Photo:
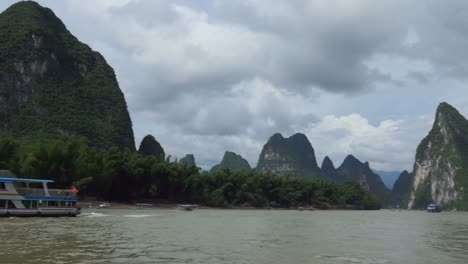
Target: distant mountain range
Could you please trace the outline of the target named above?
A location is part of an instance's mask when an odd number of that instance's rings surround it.
[[[263,147],[256,169],[262,171],[266,171],[286,177],[314,178],[339,182],[354,181],[378,196],[385,206],[398,206],[402,208],[419,209],[425,208],[429,203],[433,202],[443,207],[468,210],[468,195],[464,195],[468,187],[468,121],[453,107],[446,103],[441,103],[437,109],[434,125],[428,136],[423,139],[417,150],[413,173],[405,171],[401,172],[372,171],[368,162],[362,162],[352,155],[348,155],[341,165],[337,169],[329,157],[325,157],[320,168],[318,167],[313,147],[305,135],[299,133],[287,138],[278,133],[273,135]]]
[[[387,188],[392,189],[396,181],[400,175],[401,173],[401,171],[389,171],[373,170],[375,173],[379,175]]]
[[[321,169],[317,164],[314,150],[310,142],[304,134],[297,133],[288,138],[282,137],[284,136],[276,132],[267,142],[264,146],[260,155],[256,170],[268,172],[281,176],[291,178],[304,178],[329,180],[342,183],[352,181],[359,183],[361,186],[375,194],[385,205],[390,201],[391,191],[384,184],[379,176],[371,170],[368,162],[362,162],[350,154],[336,170],[330,158],[325,157]],[[211,173],[221,169],[228,169],[233,171],[246,170],[251,169],[247,161],[237,154],[230,152],[226,152],[221,163],[213,167]]]
[[[363,162],[349,154],[337,169],[329,157],[325,157],[320,168],[317,164],[314,150],[310,142],[304,134],[297,133],[288,138],[278,133],[274,134],[267,142],[262,149],[256,169],[260,171],[270,172],[283,177],[319,179],[341,182],[353,181],[358,183],[364,188],[369,190],[380,198],[384,206],[389,207],[399,206],[400,208],[421,209],[433,202],[443,207],[468,210],[468,196],[463,194],[468,188],[468,121],[453,107],[446,103],[441,103],[437,110],[434,125],[427,137],[423,139],[417,150],[413,173],[405,171],[401,172],[391,171],[373,171],[368,162]],[[226,152],[220,164],[213,167],[212,172],[222,169],[228,169],[233,171],[250,170],[251,168],[247,161],[238,154],[231,152]]]

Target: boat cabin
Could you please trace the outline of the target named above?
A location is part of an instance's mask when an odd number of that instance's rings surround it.
[[[441,208],[437,205],[433,203],[432,203],[430,204],[429,204],[426,210],[428,211],[426,212],[437,213],[441,212]]]

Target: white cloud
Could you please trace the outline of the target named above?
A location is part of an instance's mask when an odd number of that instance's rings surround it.
[[[351,115],[339,116],[329,115],[324,117],[320,122],[313,124],[307,128],[307,134],[315,147],[320,162],[323,157],[327,155],[335,162],[335,166],[339,166],[345,157],[350,154],[355,156],[362,161],[369,161],[372,168],[379,170],[391,170],[396,168],[412,170],[412,164],[414,160],[415,148],[422,138],[421,131],[428,130],[432,117],[419,117],[411,119],[391,120],[384,120],[377,125],[373,125],[369,123],[368,119],[358,114],[349,114]]]

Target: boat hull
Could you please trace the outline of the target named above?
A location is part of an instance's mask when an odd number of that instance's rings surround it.
[[[81,213],[78,209],[66,210],[54,210],[46,209],[48,210],[41,209],[37,210],[25,209],[11,209],[7,210],[0,210],[0,217],[75,217]]]

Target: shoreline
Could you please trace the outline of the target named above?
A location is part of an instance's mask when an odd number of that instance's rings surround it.
[[[107,204],[111,205],[102,209],[176,209],[180,207],[181,203],[128,203],[120,202],[98,201],[81,201],[76,204],[83,209],[98,209],[100,204],[108,203]],[[209,206],[205,205],[191,204],[198,209],[208,209],[231,210],[293,210],[314,211],[319,210],[323,211],[330,210],[336,210],[334,209],[320,209],[313,207],[294,207],[289,208],[283,207],[245,207],[241,206],[223,207]]]
[[[125,209],[129,210],[152,209],[174,209],[172,210],[180,209],[180,203],[128,203],[120,202],[98,201],[82,201],[77,204],[82,210],[91,209]],[[392,210],[390,209],[383,208],[376,210],[364,210],[344,208],[338,208],[322,209],[311,206],[295,207],[285,208],[287,207],[247,207],[241,206],[221,207],[202,205],[195,204],[191,204],[197,209],[203,209],[226,210],[259,210],[292,211],[371,211],[388,210]],[[110,205],[109,207],[99,208],[99,205],[106,203]]]

